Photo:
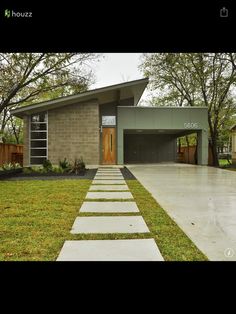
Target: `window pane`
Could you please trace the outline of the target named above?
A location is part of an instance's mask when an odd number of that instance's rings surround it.
[[[47,129],[47,125],[44,123],[40,124],[42,123],[31,123],[31,130],[46,130]]]
[[[31,165],[34,165],[43,164],[43,163],[46,159],[46,157],[40,158],[33,158],[33,156],[30,160]]]
[[[46,139],[47,135],[47,133],[45,132],[31,132],[31,139]]]
[[[47,143],[45,139],[44,141],[31,141],[31,148],[36,147],[45,147],[46,148],[47,147]]]
[[[47,113],[44,112],[34,115],[31,116],[31,121],[34,122],[46,122],[46,114]]]
[[[31,149],[31,156],[46,156],[47,154],[47,150],[45,149]]]

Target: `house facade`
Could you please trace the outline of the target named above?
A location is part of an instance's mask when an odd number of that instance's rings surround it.
[[[23,107],[12,111],[12,114],[23,119],[24,123],[24,166],[40,165],[48,158],[54,165],[65,158],[71,161],[82,156],[87,165],[109,165],[129,163],[153,163],[177,160],[177,137],[193,133],[198,133],[198,164],[206,166],[208,158],[208,136],[207,107],[142,107],[137,105],[148,83],[148,79],[141,79],[84,92],[76,95],[64,97]]]

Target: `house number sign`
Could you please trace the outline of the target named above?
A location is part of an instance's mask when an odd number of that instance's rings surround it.
[[[184,122],[184,128],[187,129],[198,129],[199,127],[199,123],[195,122],[195,123],[186,122],[185,124]]]

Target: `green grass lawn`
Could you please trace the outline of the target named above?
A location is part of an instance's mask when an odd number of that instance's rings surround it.
[[[228,166],[231,164],[229,164],[227,159],[219,159],[219,166],[221,167]],[[232,163],[232,160],[229,161]]]
[[[231,163],[232,165],[232,160],[229,161],[231,162],[230,165],[226,159],[219,159],[219,166],[224,169],[232,171],[236,171],[236,168],[230,167]]]
[[[56,260],[65,240],[98,239],[121,239],[154,238],[163,256],[166,261],[190,261],[207,260],[207,259],[176,224],[158,204],[147,190],[136,180],[126,180],[143,217],[147,224],[151,232],[147,233],[125,234],[80,234],[76,235],[70,234],[71,227],[77,215],[84,216],[98,215],[98,214],[78,213],[88,189],[91,184],[91,180],[65,180],[39,181],[4,181],[0,182],[0,260],[8,261],[51,261]],[[126,215],[138,215],[135,213],[131,213]],[[105,216],[109,214],[99,214]],[[112,214],[116,216],[121,214]]]
[[[28,261],[41,260],[54,260],[56,259],[65,240],[71,238],[69,231],[78,213],[87,191],[91,183],[91,180],[71,180],[39,181],[0,181],[0,260]]]

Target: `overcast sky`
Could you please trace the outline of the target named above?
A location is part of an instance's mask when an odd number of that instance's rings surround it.
[[[143,74],[139,71],[138,66],[140,62],[141,53],[104,53],[101,61],[96,64],[95,67],[96,83],[91,86],[91,88],[97,88],[120,83],[124,82],[143,78]],[[142,99],[147,99],[149,92],[144,92]]]

